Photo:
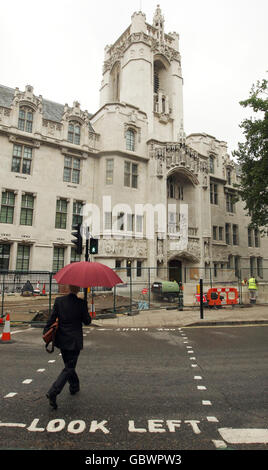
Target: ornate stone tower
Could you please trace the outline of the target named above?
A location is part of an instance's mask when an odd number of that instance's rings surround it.
[[[175,33],[166,34],[164,30],[164,18],[158,4],[153,20],[153,25],[149,25],[146,21],[145,14],[140,11],[133,14],[131,24],[114,44],[105,48],[105,58],[103,70],[103,77],[100,96],[100,106],[113,102],[119,102],[133,105],[146,113],[148,121],[148,138],[159,138],[164,141],[177,141],[183,130],[183,113],[181,59],[179,51],[179,35]]]

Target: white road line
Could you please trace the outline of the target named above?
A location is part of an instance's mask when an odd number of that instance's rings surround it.
[[[217,418],[213,416],[207,416],[207,421],[212,422],[219,422]]]
[[[11,331],[11,335],[18,333],[24,332],[27,331],[35,329],[33,328],[26,328],[28,329],[19,330]]]
[[[202,377],[200,376],[194,376],[194,379],[197,380],[202,380]]]
[[[0,426],[3,427],[26,427],[26,424],[20,423],[1,423],[0,421]]]
[[[200,390],[206,390],[208,389],[204,386],[197,386],[197,389]]]
[[[15,396],[16,394],[17,396],[17,392],[10,392],[10,393],[4,396],[4,398],[10,398]]]
[[[202,400],[202,405],[207,406],[211,406],[212,405],[211,401],[207,400]]]
[[[25,379],[25,380],[21,382],[24,384],[30,384],[32,381],[32,379]]]
[[[222,449],[227,447],[226,443],[224,441],[220,440],[212,440],[212,441],[214,444],[216,448],[221,449],[222,447]]]
[[[43,368],[39,369],[37,369],[37,372],[44,372],[46,370]]]
[[[219,428],[218,430],[223,439],[227,442],[233,444],[268,444],[268,429],[247,428],[243,429],[225,428]]]
[[[199,366],[196,364],[191,364],[191,367],[195,368]]]
[[[48,360],[48,363],[54,363],[56,361],[54,360]]]

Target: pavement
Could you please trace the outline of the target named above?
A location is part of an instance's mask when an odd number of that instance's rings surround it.
[[[200,308],[190,308],[184,307],[183,312],[176,309],[169,309],[147,310],[141,311],[136,315],[117,315],[116,318],[96,319],[92,320],[92,325],[98,327],[131,328],[169,327],[198,326],[244,324],[268,324],[268,305],[240,306],[236,305],[234,308],[208,309],[203,309],[203,318],[201,319]]]
[[[261,304],[249,305],[236,305],[232,308],[222,306],[222,309],[212,309],[204,308],[203,313],[203,319],[201,316],[199,307],[184,307],[180,312],[176,307],[161,308],[153,310],[142,310],[137,313],[129,314],[116,314],[114,318],[111,318],[100,315],[96,318],[92,320],[91,326],[95,327],[120,328],[144,328],[157,327],[161,328],[170,327],[201,326],[243,324],[268,324],[268,305]],[[13,311],[10,316],[11,326],[22,326],[26,324],[34,326],[32,320],[33,315]],[[43,326],[37,324],[35,326]]]

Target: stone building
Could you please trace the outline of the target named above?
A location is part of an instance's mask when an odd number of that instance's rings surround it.
[[[81,222],[89,226],[92,234],[99,237],[99,252],[94,259],[112,267],[133,268],[133,279],[143,277],[142,267],[154,267],[154,277],[184,278],[188,283],[199,278],[198,268],[203,268],[202,273],[206,277],[206,269],[211,268],[215,278],[225,268],[233,268],[234,276],[238,274],[240,268],[253,271],[262,279],[264,267],[268,267],[268,239],[248,229],[249,221],[234,185],[239,182],[239,172],[236,164],[227,153],[227,144],[205,133],[185,135],[183,121],[183,83],[178,33],[165,33],[165,20],[158,5],[151,25],[147,23],[144,13],[136,12],[132,16],[130,25],[113,45],[106,46],[100,95],[100,108],[93,114],[81,110],[78,101],[71,106],[55,103],[36,95],[32,86],[27,85],[24,91],[0,85],[0,151],[1,165],[0,270],[57,270],[65,264],[79,259],[72,244],[72,224]]]

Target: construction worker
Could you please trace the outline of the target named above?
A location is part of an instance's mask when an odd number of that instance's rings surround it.
[[[248,288],[250,300],[250,303],[256,303],[256,293],[258,288],[257,284],[258,284],[256,279],[253,276],[249,278],[248,283]]]

